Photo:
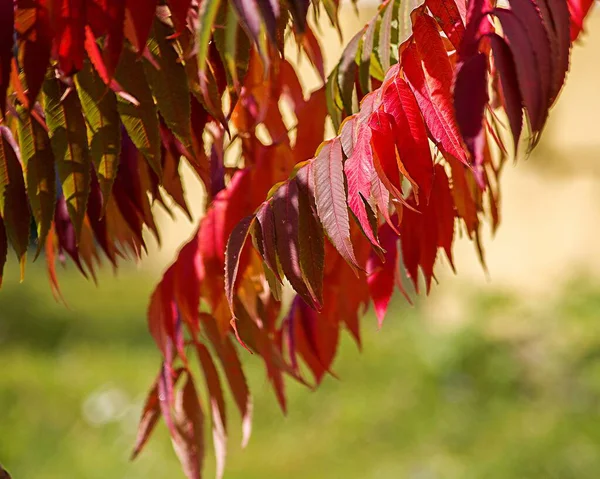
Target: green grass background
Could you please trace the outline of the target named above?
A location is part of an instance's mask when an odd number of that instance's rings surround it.
[[[363,321],[364,347],[362,352],[345,336],[335,370],[341,379],[328,378],[315,393],[288,381],[289,416],[281,416],[259,360],[243,353],[254,395],[255,415],[252,438],[246,450],[240,449],[239,415],[229,402],[230,442],[225,478],[378,478],[432,479],[437,478],[600,478],[600,284],[583,279],[567,284],[562,293],[534,303],[483,285],[479,290],[459,288],[464,320],[458,325],[446,326],[443,307],[431,308],[438,294],[411,308],[400,298],[394,300],[382,332],[370,314]],[[53,301],[42,267],[33,266],[24,285],[8,276],[0,294],[0,461],[16,479],[103,478],[183,478],[162,422],[142,455],[135,462],[128,461],[144,396],[161,361],[145,327],[145,307],[156,276],[145,271],[123,270],[115,279],[108,271],[100,274],[100,287],[84,281],[71,269],[61,273],[62,285],[70,310]],[[209,450],[206,471],[208,478],[214,475],[214,461]],[[17,274],[13,263],[8,274]]]

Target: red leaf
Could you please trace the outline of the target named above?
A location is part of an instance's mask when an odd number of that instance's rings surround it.
[[[550,102],[550,93],[553,79],[554,61],[551,50],[551,46],[547,31],[542,22],[542,18],[538,9],[532,0],[511,0],[510,5],[516,19],[518,19],[521,25],[522,31],[526,33],[533,49],[538,67],[539,81],[538,88],[540,89],[541,97],[539,106],[543,116],[542,122],[537,129],[533,123],[534,130],[540,130],[546,117]],[[506,33],[510,40],[509,32]]]
[[[123,46],[124,36],[125,10],[125,0],[108,0],[106,6],[107,24],[107,33],[104,44],[103,55],[109,78],[113,77],[117,67]],[[144,9],[149,8],[146,5]]]
[[[59,13],[56,38],[58,42],[58,56],[60,69],[67,75],[71,75],[82,68],[85,54],[84,46],[85,12],[85,4],[84,0],[58,0],[62,5]]]
[[[420,16],[414,27],[417,41],[421,37],[419,51],[413,42],[403,53],[402,58],[405,77],[412,89],[426,124],[434,140],[440,147],[466,164],[467,158],[461,141],[461,137],[455,117],[450,87],[452,83],[452,72],[448,58],[437,30],[431,31],[432,26],[425,16]]]
[[[34,27],[24,35],[23,32],[19,32],[23,41],[23,68],[28,89],[27,96],[29,103],[29,107],[32,108],[36,100],[40,90],[50,61],[51,45],[51,32],[48,14],[47,10],[40,6],[35,7],[35,20]]]
[[[583,22],[595,1],[591,0],[567,0],[571,20],[570,35],[571,40],[573,43],[584,30],[583,26]]]
[[[422,192],[428,202],[433,178],[433,163],[426,128],[417,103],[411,89],[398,74],[387,87],[383,95],[383,104],[384,110],[393,116],[397,127],[396,142],[400,161],[405,168],[412,183],[418,193]]]
[[[280,282],[282,281],[280,269],[278,264],[277,255],[275,229],[275,222],[272,208],[270,202],[265,202],[261,208],[257,211],[256,215],[261,231],[261,246],[259,245],[264,260],[266,264]]]
[[[125,28],[125,35],[129,41],[133,44],[141,56],[145,48],[147,40],[149,36],[156,11],[156,6],[159,0],[125,0],[126,15]]]
[[[204,438],[204,414],[200,402],[191,374],[188,373],[186,382],[182,390],[178,391],[175,403],[175,414],[177,435],[173,437],[173,446],[183,467],[184,472],[189,479],[200,479],[202,467],[204,460],[205,449]]]
[[[511,50],[503,39],[495,33],[489,36],[492,49],[495,67],[498,72],[502,89],[502,94],[504,106],[509,122],[514,142],[515,154],[516,156],[518,142],[521,134],[523,118],[521,94],[517,78],[516,68]]]
[[[310,61],[319,74],[320,77],[323,82],[325,81],[325,72],[324,61],[320,45],[318,40],[311,29],[306,24],[306,30],[302,33],[301,44]]]
[[[371,131],[371,142],[373,149],[373,162],[380,179],[385,186],[396,200],[403,202],[402,187],[396,151],[395,139],[398,133],[396,127],[394,117],[388,113],[378,109],[371,115],[368,125]]]
[[[135,459],[142,450],[153,431],[160,417],[160,405],[158,395],[158,386],[155,381],[146,399],[142,412],[138,427],[138,431],[133,452],[132,451],[131,460]]]
[[[425,5],[429,8],[450,41],[458,51],[465,32],[465,28],[456,1],[438,0],[426,0]]]
[[[276,243],[278,256],[284,273],[292,286],[303,298],[310,305],[319,310],[320,306],[310,293],[304,280],[300,264],[300,252],[298,236],[299,218],[298,188],[296,182],[288,182],[281,186],[274,195],[272,202],[275,223]]]
[[[304,281],[314,302],[320,307],[323,301],[324,246],[323,230],[316,216],[316,207],[314,201],[314,192],[312,184],[312,163],[299,170],[294,181],[297,183],[298,189],[299,218],[298,235],[300,266]]]
[[[315,190],[315,199],[319,218],[330,240],[344,259],[355,271],[360,268],[356,260],[350,238],[350,229],[343,171],[341,142],[338,138],[324,144],[313,163],[313,167]],[[280,260],[282,254],[280,250]]]
[[[224,471],[227,442],[227,436],[226,427],[227,423],[226,414],[225,402],[219,376],[208,349],[202,343],[196,343],[196,350],[200,361],[206,384],[211,407],[212,419],[213,441],[216,459],[216,477],[219,479],[223,476]]]
[[[547,109],[544,105],[545,100],[540,87],[541,78],[535,51],[527,33],[527,28],[512,11],[501,9],[496,9],[495,14],[500,20],[507,42],[512,52],[516,67],[517,78],[524,104],[534,132],[539,131],[545,120]]]
[[[441,164],[435,166],[434,186],[432,193],[431,203],[436,212],[435,218],[437,234],[437,245],[444,250],[452,268],[454,269],[452,250],[452,246],[454,235],[455,213],[453,200],[448,178],[444,168]]]
[[[482,179],[483,149],[486,141],[485,132],[483,125],[485,108],[489,100],[487,76],[487,56],[482,53],[478,53],[457,65],[454,87],[454,101],[457,122],[464,140],[476,165],[475,173],[481,185]]]
[[[215,319],[206,314],[202,314],[203,320],[203,325],[208,336],[216,349],[235,402],[242,418],[242,423],[243,435],[242,446],[246,445],[249,439],[251,431],[252,415],[252,403],[250,393],[242,367],[235,348],[229,337],[221,338],[217,329]]]
[[[234,290],[235,286],[235,281],[237,277],[242,251],[248,237],[249,232],[254,220],[254,215],[245,218],[238,223],[232,232],[229,238],[225,254],[225,288],[227,297],[232,313],[234,308],[233,303]]]
[[[181,32],[186,27],[188,11],[192,3],[192,0],[168,0],[169,7],[172,15],[173,21],[178,32]]]
[[[14,10],[13,2],[5,0],[0,3],[0,119],[4,116],[6,105],[6,95],[9,83],[11,66],[11,61],[13,56]]]
[[[348,188],[348,205],[354,214],[366,236],[373,245],[380,246],[370,224],[365,202],[371,199],[371,183],[374,172],[371,144],[371,131],[365,123],[359,122],[357,117],[353,116],[343,124],[341,137],[343,144],[345,135],[350,137],[351,149],[344,148],[348,157],[344,165],[344,171],[346,175]]]
[[[367,264],[367,279],[370,295],[373,301],[375,311],[378,321],[379,327],[381,327],[394,289],[395,280],[398,263],[398,235],[391,229],[389,225],[385,224],[378,229],[382,247],[386,250],[383,261],[372,251]]]
[[[168,362],[171,358],[170,342],[175,335],[175,324],[177,316],[176,306],[173,299],[173,284],[174,268],[172,265],[164,274],[162,280],[156,287],[151,297],[148,309],[148,322],[149,330],[159,349]]]
[[[569,9],[565,0],[546,0],[551,17],[550,26],[546,26],[554,32],[548,34],[556,39],[556,58],[554,70],[554,78],[551,93],[552,101],[555,100],[564,82],[566,74],[569,68],[569,60],[571,45],[569,15]]]

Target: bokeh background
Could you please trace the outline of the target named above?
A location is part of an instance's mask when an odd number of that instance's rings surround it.
[[[413,308],[396,296],[381,332],[371,312],[363,321],[364,344],[362,352],[345,336],[335,370],[340,379],[328,378],[316,392],[288,382],[290,400],[288,417],[281,415],[258,360],[242,353],[254,394],[255,416],[252,439],[245,450],[240,449],[239,419],[230,407],[230,441],[226,478],[409,478],[413,479],[456,478],[598,478],[600,469],[600,178],[599,91],[600,12],[591,14],[584,37],[574,51],[568,82],[534,155],[505,170],[502,202],[503,222],[495,238],[485,237],[488,274],[478,264],[472,245],[462,240],[455,247],[458,276],[443,267],[437,271],[440,282],[428,298],[419,298]],[[0,461],[17,479],[110,478],[183,478],[163,423],[138,460],[128,462],[145,393],[161,361],[146,328],[145,311],[150,292],[170,258],[195,227],[187,221],[163,219],[164,248],[139,265],[122,268],[117,275],[108,269],[100,272],[97,286],[84,281],[71,265],[58,272],[69,309],[53,301],[43,264],[29,265],[26,281],[19,285],[16,262],[9,263],[0,298]],[[372,4],[361,2],[359,16],[347,5],[342,12],[346,39],[375,13]],[[324,22],[322,26],[328,64],[333,64],[341,51],[338,37]],[[197,217],[202,211],[202,195],[191,175],[186,187]],[[308,88],[317,82],[305,61],[301,66]],[[207,477],[211,477],[215,466],[209,451]]]

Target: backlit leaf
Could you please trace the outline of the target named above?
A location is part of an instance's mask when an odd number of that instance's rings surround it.
[[[45,243],[46,237],[51,226],[54,214],[54,206],[56,198],[56,184],[55,163],[48,134],[36,119],[32,118],[24,107],[19,108],[18,136],[28,196],[32,213],[37,224],[38,247],[37,254],[41,251]]]
[[[44,109],[49,130],[50,141],[56,164],[56,167],[66,202],[68,211],[78,238],[80,234],[85,213],[90,184],[90,169],[91,161],[86,133],[86,126],[80,101],[75,90],[67,88],[60,80],[48,78],[44,84]]]
[[[319,218],[330,240],[348,264],[356,270],[360,269],[355,257],[352,244],[350,240],[350,230],[343,171],[342,152],[341,144],[339,138],[324,144],[313,163],[313,170],[315,190],[315,200]]]
[[[166,124],[186,147],[191,144],[190,136],[191,132],[191,119],[190,92],[186,72],[175,49],[175,40],[167,38],[174,32],[167,26],[156,18],[148,43],[148,49],[155,63],[155,65],[144,59],[144,67],[146,76],[160,113]]]
[[[123,88],[137,100],[138,106],[118,95],[117,99],[117,108],[122,122],[136,147],[144,156],[152,168],[159,176],[161,175],[160,138],[159,123],[156,108],[149,85],[146,80],[143,65],[130,50],[124,49],[122,56],[123,58],[116,72],[116,78]]]
[[[86,62],[83,69],[75,76],[77,90],[85,120],[90,155],[96,170],[103,195],[105,204],[110,197],[112,185],[116,177],[121,146],[120,123],[117,107],[117,100],[115,94],[106,88],[105,84],[92,67],[91,63]]]

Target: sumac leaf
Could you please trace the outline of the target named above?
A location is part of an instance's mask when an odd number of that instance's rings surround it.
[[[69,215],[75,229],[77,238],[80,236],[90,187],[90,171],[91,159],[89,153],[85,122],[80,102],[75,90],[67,87],[59,80],[55,78],[48,78],[44,84],[44,109],[49,130],[50,141]]]
[[[350,237],[350,230],[347,201],[344,180],[341,144],[339,138],[324,144],[313,163],[313,179],[315,187],[315,199],[318,215],[324,229],[332,243],[348,264],[356,271],[360,268],[355,257]],[[280,258],[283,253],[280,250]]]
[[[54,208],[56,197],[56,183],[55,164],[48,134],[43,126],[22,107],[19,107],[18,135],[23,166],[25,174],[27,191],[32,213],[37,225],[38,246],[37,253],[38,255],[44,246],[47,234],[51,226],[54,214]]]

